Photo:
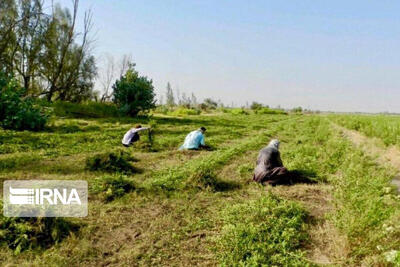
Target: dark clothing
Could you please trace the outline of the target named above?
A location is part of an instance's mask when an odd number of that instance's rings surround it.
[[[132,137],[129,143],[130,144],[123,144],[124,147],[130,147],[131,144],[141,139],[140,138],[140,137],[138,133],[136,132],[135,132]]]
[[[288,179],[289,173],[287,169],[283,166],[279,150],[274,147],[268,146],[260,150],[257,160],[257,165],[254,172],[253,180],[260,183],[276,184],[284,180]]]
[[[138,141],[140,138],[139,134],[137,133],[139,132],[135,132],[132,137],[131,141],[129,142],[132,143]]]

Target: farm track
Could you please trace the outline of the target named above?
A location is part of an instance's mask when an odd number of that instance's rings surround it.
[[[351,141],[354,145],[358,147],[365,153],[372,158],[379,164],[383,166],[389,166],[397,171],[397,176],[393,179],[392,184],[396,186],[399,193],[400,193],[400,151],[398,147],[393,145],[386,148],[384,144],[381,139],[375,138],[370,138],[357,131],[348,129],[344,127],[334,124],[334,127],[338,129],[344,137]]]

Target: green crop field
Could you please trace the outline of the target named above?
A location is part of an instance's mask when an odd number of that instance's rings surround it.
[[[387,165],[379,165],[373,157],[344,137],[337,125],[358,131],[368,137],[380,138],[388,145],[400,145],[400,118],[391,116],[248,114],[215,113],[211,114],[178,117],[159,115],[141,119],[117,118],[80,119],[56,117],[43,132],[0,130],[0,176],[1,180],[44,179],[86,180],[89,186],[89,215],[84,218],[43,218],[39,220],[1,217],[0,237],[1,241],[0,255],[1,265],[92,266],[188,266],[192,265],[213,266],[313,266],[318,265],[343,266],[387,266],[400,264],[400,199],[389,183],[399,170]],[[265,187],[251,181],[258,151],[273,138],[281,140],[281,154],[284,165],[290,170],[296,170],[306,175],[317,183],[285,186]],[[207,127],[206,143],[213,148],[209,151],[177,151],[187,133],[202,126]],[[153,127],[152,141],[143,133],[141,140],[128,149],[120,145],[123,134],[136,123]]]

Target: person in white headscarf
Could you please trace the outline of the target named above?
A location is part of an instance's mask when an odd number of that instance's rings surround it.
[[[288,170],[284,167],[280,155],[279,148],[280,142],[276,139],[272,139],[269,144],[260,151],[256,163],[256,167],[254,171],[253,180],[260,183],[265,184],[269,184],[273,185],[281,183],[285,183],[288,178],[289,180],[289,174]]]

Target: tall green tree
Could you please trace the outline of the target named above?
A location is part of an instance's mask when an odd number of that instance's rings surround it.
[[[56,5],[45,35],[44,41],[45,49],[43,54],[41,55],[43,64],[42,69],[42,74],[45,78],[46,82],[46,87],[42,93],[45,95],[48,101],[55,100],[62,100],[79,101],[87,99],[91,94],[93,87],[93,81],[97,72],[94,57],[90,55],[90,41],[88,35],[92,26],[90,13],[85,13],[84,24],[84,29],[81,37],[82,41],[79,45],[75,42],[78,34],[75,30],[76,17],[78,8],[78,1],[74,1],[74,6],[72,15],[68,9],[62,9],[60,5]]]
[[[15,30],[17,25],[18,17],[17,8],[16,4],[14,0],[2,0],[0,3],[0,70],[7,73],[11,73],[13,70],[11,63],[11,59],[12,51],[15,46],[16,41]]]
[[[132,116],[136,116],[140,112],[146,112],[151,109],[155,108],[156,99],[155,98],[154,88],[151,80],[144,76],[139,76],[139,73],[135,69],[135,64],[131,64],[125,74],[118,80],[117,80],[113,86],[113,100],[119,107],[122,112],[128,115]]]
[[[0,5],[0,70],[14,76],[26,90],[23,92],[31,96],[45,96],[49,101],[56,100],[83,101],[93,96],[93,85],[97,70],[94,58],[91,54],[91,44],[89,36],[91,28],[91,12],[85,13],[83,32],[77,32],[75,28],[79,0],[72,0],[73,5],[72,12],[67,8],[63,8],[59,5],[51,6],[51,14],[45,13],[43,6],[43,0],[1,0]]]

